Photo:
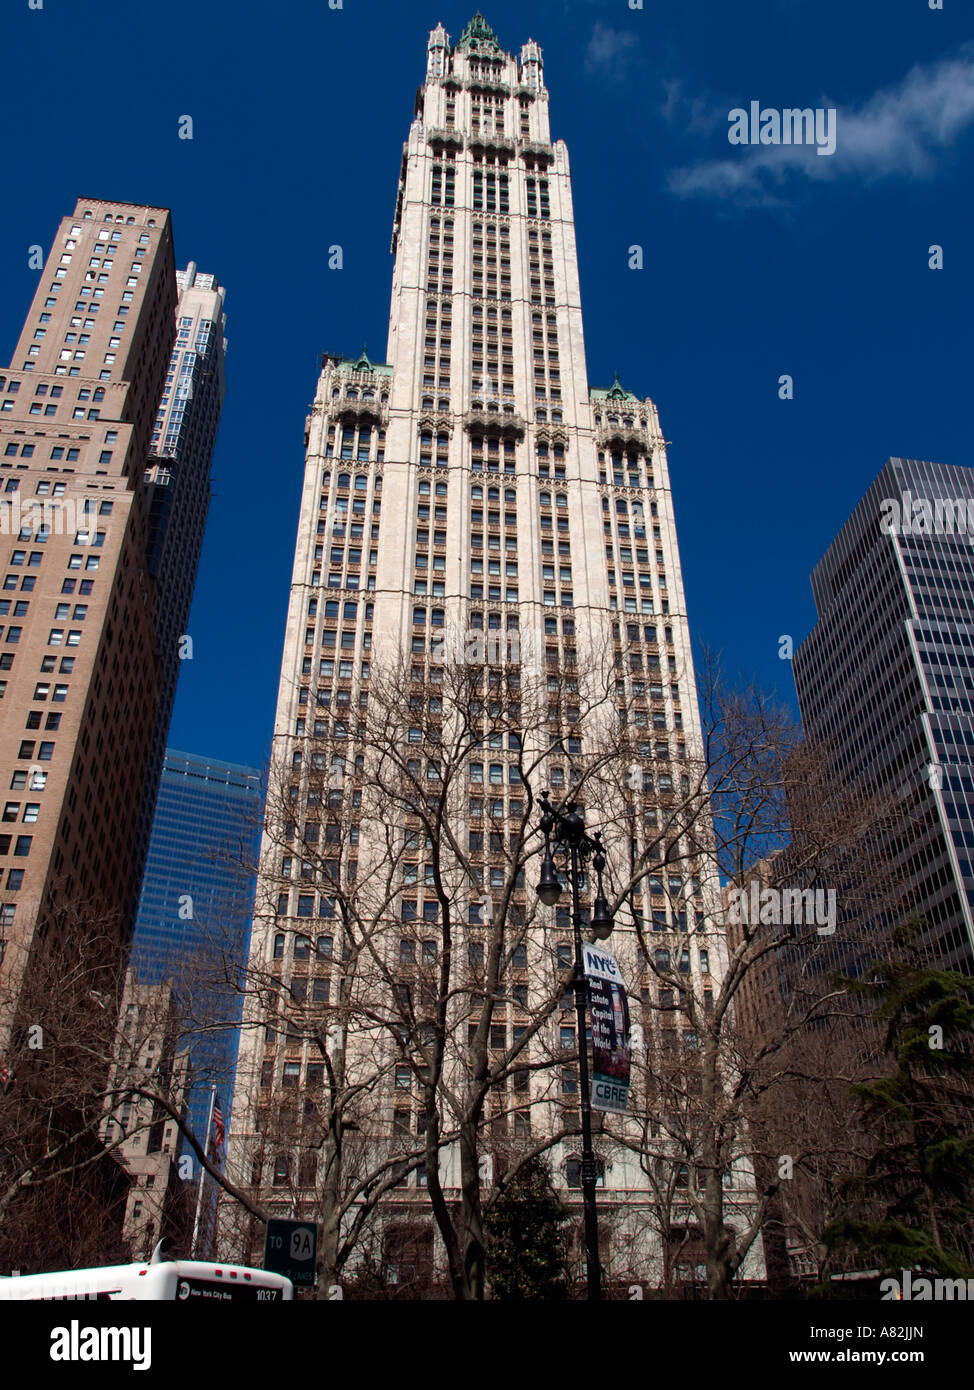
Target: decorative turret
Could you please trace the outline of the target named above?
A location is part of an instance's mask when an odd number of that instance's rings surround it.
[[[521,48],[520,60],[521,72],[520,78],[522,85],[534,91],[541,91],[543,87],[543,68],[541,47],[534,41],[530,39]]]
[[[428,45],[428,59],[427,74],[428,78],[444,77],[448,70],[448,63],[450,44],[450,37],[441,22],[430,33]]]

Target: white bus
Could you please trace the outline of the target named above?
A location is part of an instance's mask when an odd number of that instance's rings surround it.
[[[0,1300],[109,1300],[165,1300],[182,1302],[223,1301],[263,1302],[293,1300],[293,1284],[282,1275],[254,1268],[199,1260],[160,1260],[154,1255],[152,1261],[120,1265],[19,1276],[0,1277]]]

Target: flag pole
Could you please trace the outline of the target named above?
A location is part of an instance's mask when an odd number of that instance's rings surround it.
[[[201,1218],[202,1204],[206,1175],[206,1169],[201,1165],[200,1177],[190,1254],[191,1259],[196,1257]],[[213,1115],[216,1098],[216,1085],[212,1084],[210,1102],[206,1125],[204,1143],[204,1152],[207,1153],[209,1149]]]

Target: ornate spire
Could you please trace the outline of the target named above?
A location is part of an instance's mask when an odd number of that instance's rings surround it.
[[[469,44],[486,44],[500,50],[500,44],[494,32],[488,24],[479,9],[465,27],[457,44],[457,49]]]
[[[360,359],[354,365],[354,370],[361,371],[373,371],[373,366],[368,357],[366,351],[364,344]]]
[[[617,372],[615,372],[613,385],[607,394],[607,399],[627,399],[632,394],[624,389],[621,385]]]

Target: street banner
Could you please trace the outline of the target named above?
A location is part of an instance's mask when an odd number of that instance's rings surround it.
[[[592,1047],[592,1108],[605,1112],[625,1113],[628,1104],[631,1050],[631,1037],[628,1004],[618,965],[613,956],[603,948],[586,943],[583,948],[583,962],[588,985]]]

